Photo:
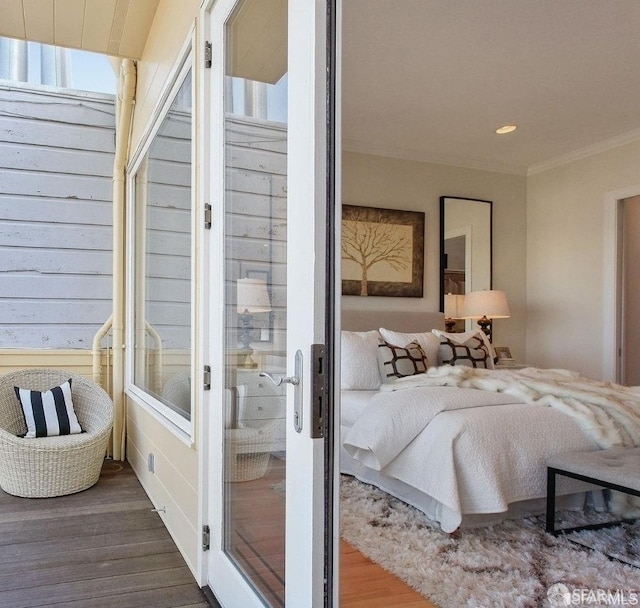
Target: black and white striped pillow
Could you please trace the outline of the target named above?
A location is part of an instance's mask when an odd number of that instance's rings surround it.
[[[71,378],[60,385],[44,392],[14,387],[15,392],[21,404],[27,427],[26,438],[31,438],[64,435],[81,433],[82,431],[73,407],[71,388]]]

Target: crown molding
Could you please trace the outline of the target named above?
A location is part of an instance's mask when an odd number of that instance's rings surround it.
[[[530,166],[527,172],[527,176],[538,174],[564,165],[596,155],[640,140],[640,129],[636,129],[615,137],[610,138],[597,143],[543,162],[535,164]]]
[[[450,166],[476,170],[524,176],[527,174],[527,168],[499,163],[491,163],[479,160],[429,154],[422,151],[385,146],[348,139],[343,139],[342,148],[346,151],[412,161]]]

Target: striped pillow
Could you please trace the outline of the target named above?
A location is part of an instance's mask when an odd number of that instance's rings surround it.
[[[71,388],[71,379],[60,385],[44,392],[14,387],[15,392],[21,404],[27,428],[26,438],[31,438],[64,435],[81,433],[82,431],[73,408]]]

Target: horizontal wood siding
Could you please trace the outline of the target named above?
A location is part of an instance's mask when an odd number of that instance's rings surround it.
[[[39,368],[51,368],[65,370],[93,379],[93,360],[92,351],[67,349],[63,350],[31,349],[0,349],[0,375],[19,370]],[[111,366],[110,353],[109,349],[102,349],[101,354],[101,379],[99,383],[111,395]]]
[[[112,182],[115,130],[113,96],[78,93],[62,93],[0,84],[0,348],[90,349],[94,335],[112,311]]]
[[[286,337],[286,280],[287,148],[287,125],[228,115],[226,133],[226,224],[228,265],[227,278],[228,302],[235,302],[233,292],[237,279],[246,277],[263,278],[260,272],[267,272],[272,310],[270,314],[272,329],[271,341],[265,344],[255,343],[254,348],[258,350],[277,351],[284,350]],[[266,315],[254,315],[255,327],[259,328],[268,323]],[[233,326],[236,311],[231,307],[228,312],[229,324]]]

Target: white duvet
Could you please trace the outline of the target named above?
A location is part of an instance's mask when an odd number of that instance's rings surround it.
[[[464,513],[498,513],[506,511],[511,503],[546,496],[545,462],[550,455],[561,452],[595,449],[615,444],[631,445],[640,442],[640,396],[636,390],[589,381],[569,372],[559,371],[524,370],[499,372],[449,366],[431,369],[428,373],[383,386],[345,435],[343,445],[352,457],[368,467],[405,483],[436,499],[442,506],[439,520],[444,531],[451,532],[460,525]]]

